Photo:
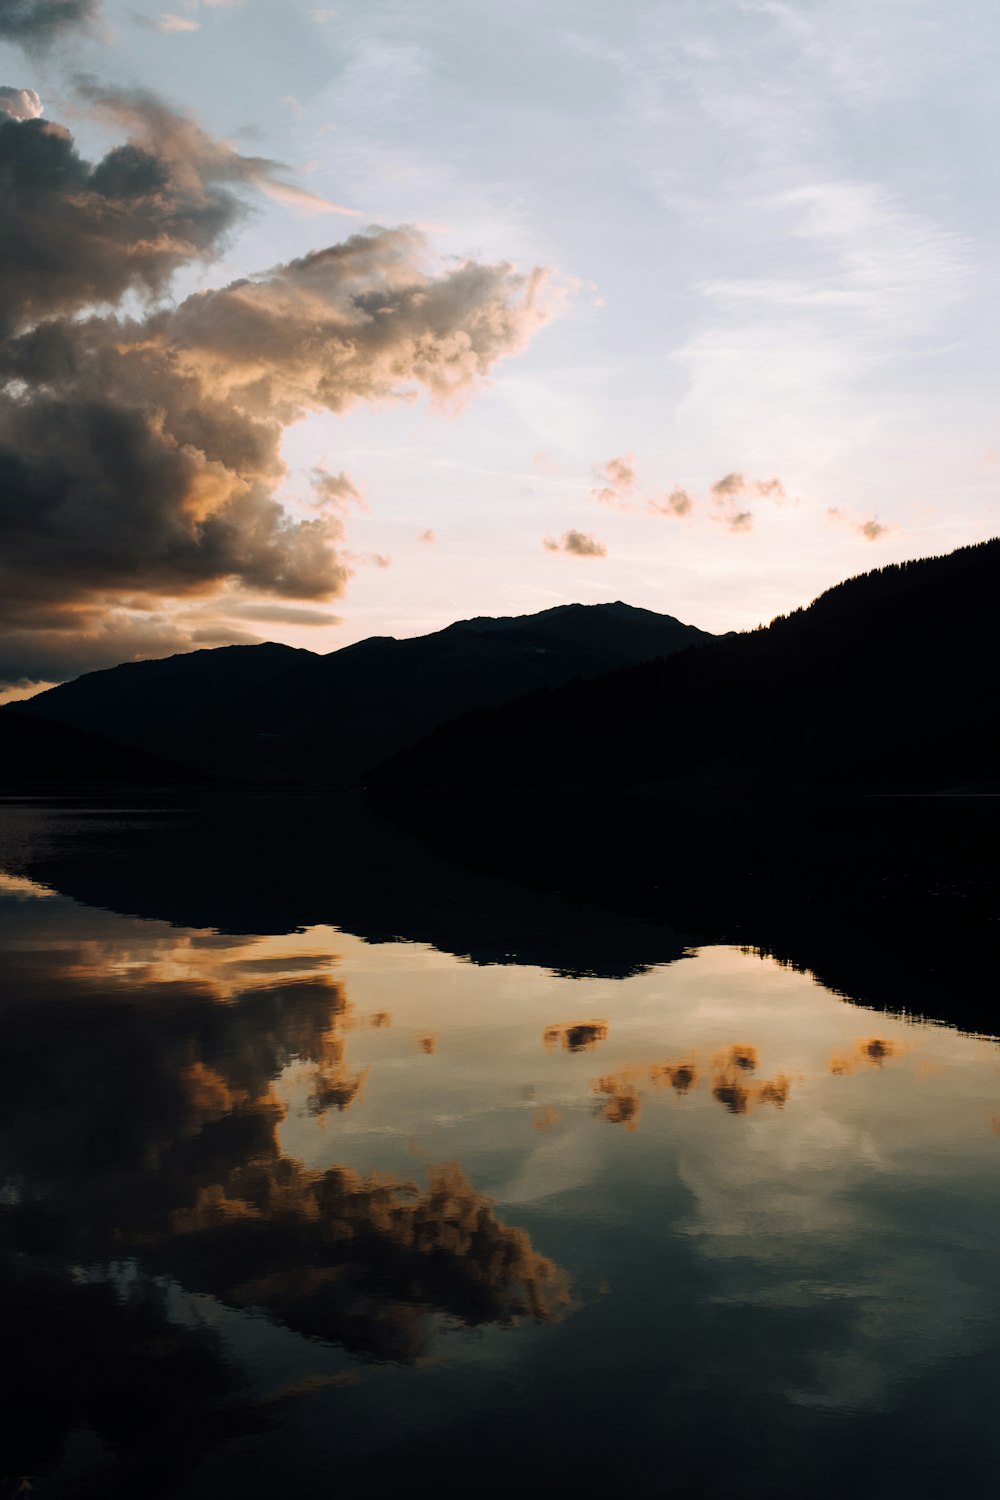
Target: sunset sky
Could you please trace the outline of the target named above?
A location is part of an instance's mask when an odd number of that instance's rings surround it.
[[[327,651],[372,634],[414,635],[464,617],[622,599],[718,632],[763,622],[855,572],[994,536],[1000,483],[996,283],[999,10],[986,0],[528,0],[339,0],[94,0],[0,0],[0,697],[130,658],[267,638]]]

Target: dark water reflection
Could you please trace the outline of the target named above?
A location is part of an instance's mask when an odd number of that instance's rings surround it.
[[[38,1495],[323,1495],[347,1483],[378,1496],[412,1486],[480,1492],[741,1496],[993,1496],[1000,1446],[991,1409],[1000,1335],[1000,1055],[993,1041],[849,1005],[812,976],[728,943],[686,947],[684,935],[464,876],[430,854],[382,865],[375,841],[310,851],[308,891],[281,846],[259,838],[252,880],[220,882],[214,923],[205,827],[172,813],[20,808],[0,810],[0,1211],[3,1433],[0,1470],[11,1494],[28,1474]],[[441,947],[398,935],[404,881],[413,883],[415,919],[437,925]],[[469,963],[516,951],[542,962]]]

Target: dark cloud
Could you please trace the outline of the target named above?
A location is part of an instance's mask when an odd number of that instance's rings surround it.
[[[32,1187],[4,1219],[10,1242],[66,1268],[130,1258],[137,1278],[166,1276],[235,1308],[249,1308],[312,1339],[324,1339],[379,1359],[410,1361],[426,1354],[442,1317],[469,1325],[555,1318],[567,1303],[567,1276],[520,1229],[504,1223],[455,1162],[432,1167],[423,1183],[336,1166],[315,1170],[282,1150],[283,1104],[274,1084],[286,1068],[303,1066],[314,1113],[358,1107],[365,1075],[350,1068],[346,1045],[352,1024],[376,1021],[355,1014],[344,987],[324,972],[308,977],[261,971],[239,977],[254,945],[215,935],[197,949],[198,964],[184,972],[193,935],[186,931],[148,936],[135,924],[86,911],[67,930],[65,912],[43,909],[29,935],[19,921],[19,947],[7,970],[0,1013],[0,1174]],[[107,952],[129,960],[109,971]]]
[[[576,529],[569,529],[559,540],[547,536],[542,543],[545,549],[552,552],[559,552],[574,556],[603,558],[607,556],[607,546],[590,534],[586,534]]]
[[[777,1075],[772,1079],[755,1082],[748,1076],[756,1071],[758,1064],[757,1049],[751,1046],[736,1045],[716,1059],[712,1087],[713,1098],[732,1114],[748,1114],[757,1104],[769,1104],[779,1109],[783,1109],[790,1095],[792,1080],[786,1075]]]
[[[596,1081],[593,1086],[595,1092],[603,1096],[603,1102],[597,1109],[598,1115],[609,1123],[622,1125],[629,1131],[636,1131],[641,1110],[641,1096],[636,1086],[624,1075],[609,1075]]]
[[[2,0],[0,7],[0,40],[17,43],[29,50],[42,50],[73,29],[86,25],[95,19],[99,10],[99,0]]]
[[[550,1026],[543,1032],[543,1043],[550,1050],[560,1043],[564,1049],[574,1053],[586,1050],[592,1050],[607,1038],[609,1030],[608,1022],[602,1020],[589,1020]]]
[[[693,1061],[684,1061],[676,1063],[654,1064],[649,1069],[650,1082],[656,1087],[669,1086],[678,1095],[685,1095],[698,1086],[699,1077],[697,1067]]]
[[[740,1072],[752,1072],[756,1071],[759,1061],[757,1049],[749,1044],[737,1044],[728,1049],[716,1059],[715,1065],[723,1069],[734,1069]]]
[[[0,684],[22,687],[33,684],[56,682],[128,661],[157,658],[210,646],[258,643],[262,636],[222,621],[195,626],[176,623],[156,614],[145,614],[107,607],[65,607],[21,601],[14,596],[7,600],[0,598]]]
[[[0,179],[4,186],[4,233],[0,239],[0,330],[9,334],[55,314],[68,314],[91,305],[114,304],[130,289],[150,296],[161,293],[178,267],[197,259],[210,259],[247,209],[234,189],[265,176],[271,163],[243,156],[220,143],[149,95],[87,88],[86,95],[91,107],[124,129],[127,139],[95,164],[82,159],[67,129],[43,118],[0,118]]]
[[[284,428],[315,410],[341,412],[357,402],[410,399],[422,390],[443,405],[463,400],[498,359],[519,350],[547,317],[539,302],[542,273],[520,276],[507,264],[456,263],[439,275],[427,268],[425,242],[415,230],[372,230],[269,271],[134,317],[79,314],[130,292],[158,294],[179,265],[213,256],[244,210],[237,189],[268,180],[275,164],[238,155],[149,95],[87,89],[90,104],[120,125],[129,139],[95,166],[81,159],[68,132],[44,120],[0,118],[0,178],[9,183],[10,215],[0,240],[0,317],[8,335],[0,350],[0,658],[7,659],[5,681],[57,680],[80,668],[80,638],[89,636],[90,657],[103,656],[103,623],[143,636],[141,612],[186,595],[210,596],[229,582],[280,598],[326,602],[342,593],[351,572],[337,508],[359,493],[345,473],[318,475],[321,498],[336,503],[304,517],[289,514],[276,492],[286,474],[280,447]]]

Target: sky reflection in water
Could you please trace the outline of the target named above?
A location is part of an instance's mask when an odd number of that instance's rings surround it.
[[[639,1495],[696,1483],[700,1494],[835,1496],[849,1483],[868,1495],[984,1494],[1000,1450],[987,1409],[1000,1315],[995,1249],[1000,1153],[1000,1055],[992,1042],[857,1009],[802,975],[733,948],[714,948],[626,980],[569,979],[517,965],[481,967],[415,943],[370,944],[327,925],[280,936],[234,937],[89,909],[19,876],[0,877],[2,1216],[10,1348],[3,1399],[15,1417],[2,1466],[35,1475],[38,1493],[269,1494],[292,1478],[310,1492],[334,1472],[378,1487],[419,1471],[490,1493],[564,1483],[593,1494],[624,1472]]]

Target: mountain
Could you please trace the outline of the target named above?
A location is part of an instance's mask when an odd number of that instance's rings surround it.
[[[536,694],[498,711],[485,710],[444,727],[369,776],[368,785],[389,790],[436,786],[495,790],[554,785],[807,790],[919,791],[1000,789],[1000,720],[995,669],[1000,655],[1000,539],[942,556],[886,567],[833,587],[809,606],[756,631],[716,639],[699,649]]]
[[[157,749],[165,738],[174,733],[176,726],[247,691],[258,691],[302,658],[317,659],[313,653],[273,643],[251,646],[233,646],[201,650],[156,660],[133,662],[90,673],[9,706],[11,714],[43,718],[144,748]]]
[[[130,745],[153,751],[220,779],[341,786],[361,778],[368,768],[471,709],[507,702],[531,691],[663,656],[715,638],[668,616],[618,603],[561,606],[530,616],[464,620],[430,635],[404,640],[376,636],[324,656],[274,645],[223,648],[95,672],[9,707],[7,713],[43,717],[104,733]]]
[[[0,789],[4,794],[59,790],[69,792],[94,788],[181,788],[196,779],[193,772],[159,757],[68,725],[22,715],[0,713]]]

